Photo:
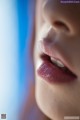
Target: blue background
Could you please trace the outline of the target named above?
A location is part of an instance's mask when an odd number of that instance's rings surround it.
[[[32,77],[33,71],[31,68],[31,61],[29,52],[30,46],[30,39],[32,31],[33,24],[34,8],[34,0],[0,0],[0,114],[5,113],[7,116],[7,120],[17,120],[18,118],[18,110],[19,110],[21,105],[22,105],[25,98],[25,95],[27,95],[29,91],[28,92],[29,87],[29,83]]]

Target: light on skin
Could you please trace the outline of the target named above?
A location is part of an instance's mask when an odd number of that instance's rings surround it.
[[[80,4],[62,4],[61,5],[60,0],[42,0],[44,1],[38,0],[39,4],[38,5],[37,3],[36,22],[36,36],[34,54],[34,58],[35,74],[36,90],[35,88],[36,93],[35,95],[37,103],[42,112],[51,119],[54,120],[64,120],[64,117],[67,116],[80,116],[80,51],[79,53],[80,49]],[[44,29],[49,29],[50,26],[52,28],[50,33],[49,31],[49,35],[52,39],[53,37],[53,44],[54,42],[54,34],[51,34],[55,32],[56,36],[57,38],[58,36],[58,40],[56,44],[58,47],[59,53],[66,56],[66,60],[71,68],[77,76],[76,82],[75,80],[74,82],[67,84],[53,84],[53,85],[46,82],[46,81],[39,77],[36,71],[38,64],[39,59],[40,61],[40,55],[37,49],[37,44],[39,40],[44,37],[45,32],[46,30]],[[49,27],[43,29],[42,31],[43,24],[48,24]],[[42,13],[45,20],[43,23],[42,15]],[[40,32],[44,33],[44,34],[39,35]],[[49,43],[49,48],[50,46],[50,41]]]

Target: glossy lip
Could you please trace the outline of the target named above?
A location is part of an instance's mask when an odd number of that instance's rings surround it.
[[[54,64],[51,63],[48,56],[46,55],[42,55],[41,58],[42,62],[38,69],[37,70],[38,75],[45,80],[50,83],[67,83],[71,82],[78,79],[75,78],[77,78],[76,75],[75,75],[70,71],[69,70],[67,71],[62,69],[58,67]]]
[[[65,54],[64,56],[60,51],[57,46],[53,45],[55,46],[52,48],[47,47],[48,45],[48,43],[44,42],[44,39],[43,41],[39,41],[37,45],[40,56],[42,56],[44,54],[49,55],[47,56],[52,57],[56,59],[61,61],[64,65],[65,66],[73,73],[77,76],[78,75],[74,72],[74,68],[73,67],[69,62]]]
[[[39,46],[38,46],[40,50],[40,58],[42,61],[42,62],[38,69],[37,70],[38,75],[45,80],[51,83],[60,83],[71,82],[78,79],[77,78],[77,77],[73,71],[73,67],[72,69],[70,65],[68,62],[65,61],[66,56],[65,58],[64,55],[61,54],[57,47],[54,46],[51,50],[51,47],[48,45],[49,44],[43,41],[39,41],[39,45],[38,43]],[[57,59],[61,61],[65,66],[66,67],[67,67],[69,71],[67,72],[58,67],[50,62],[51,61],[47,58],[52,57]],[[46,56],[43,55],[45,54]],[[42,56],[44,57],[41,57]],[[50,57],[47,57],[48,56]]]

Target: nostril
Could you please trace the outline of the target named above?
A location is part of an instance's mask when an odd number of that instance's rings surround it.
[[[53,26],[57,29],[62,29],[68,31],[69,31],[69,29],[67,25],[63,22],[59,21],[55,21],[53,24]]]

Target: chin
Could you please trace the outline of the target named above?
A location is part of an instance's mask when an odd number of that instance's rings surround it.
[[[67,96],[65,99],[64,95],[63,97],[61,92],[61,96],[60,93],[56,90],[59,88],[55,89],[55,87],[53,88],[46,83],[46,82],[41,80],[41,79],[37,77],[36,82],[36,91],[35,95],[37,104],[41,111],[48,117],[52,120],[65,120],[63,119],[67,116],[80,116],[80,110],[76,108],[79,106],[77,105],[73,102],[72,104],[72,101],[68,101],[68,99],[66,99],[66,98],[70,96]]]

